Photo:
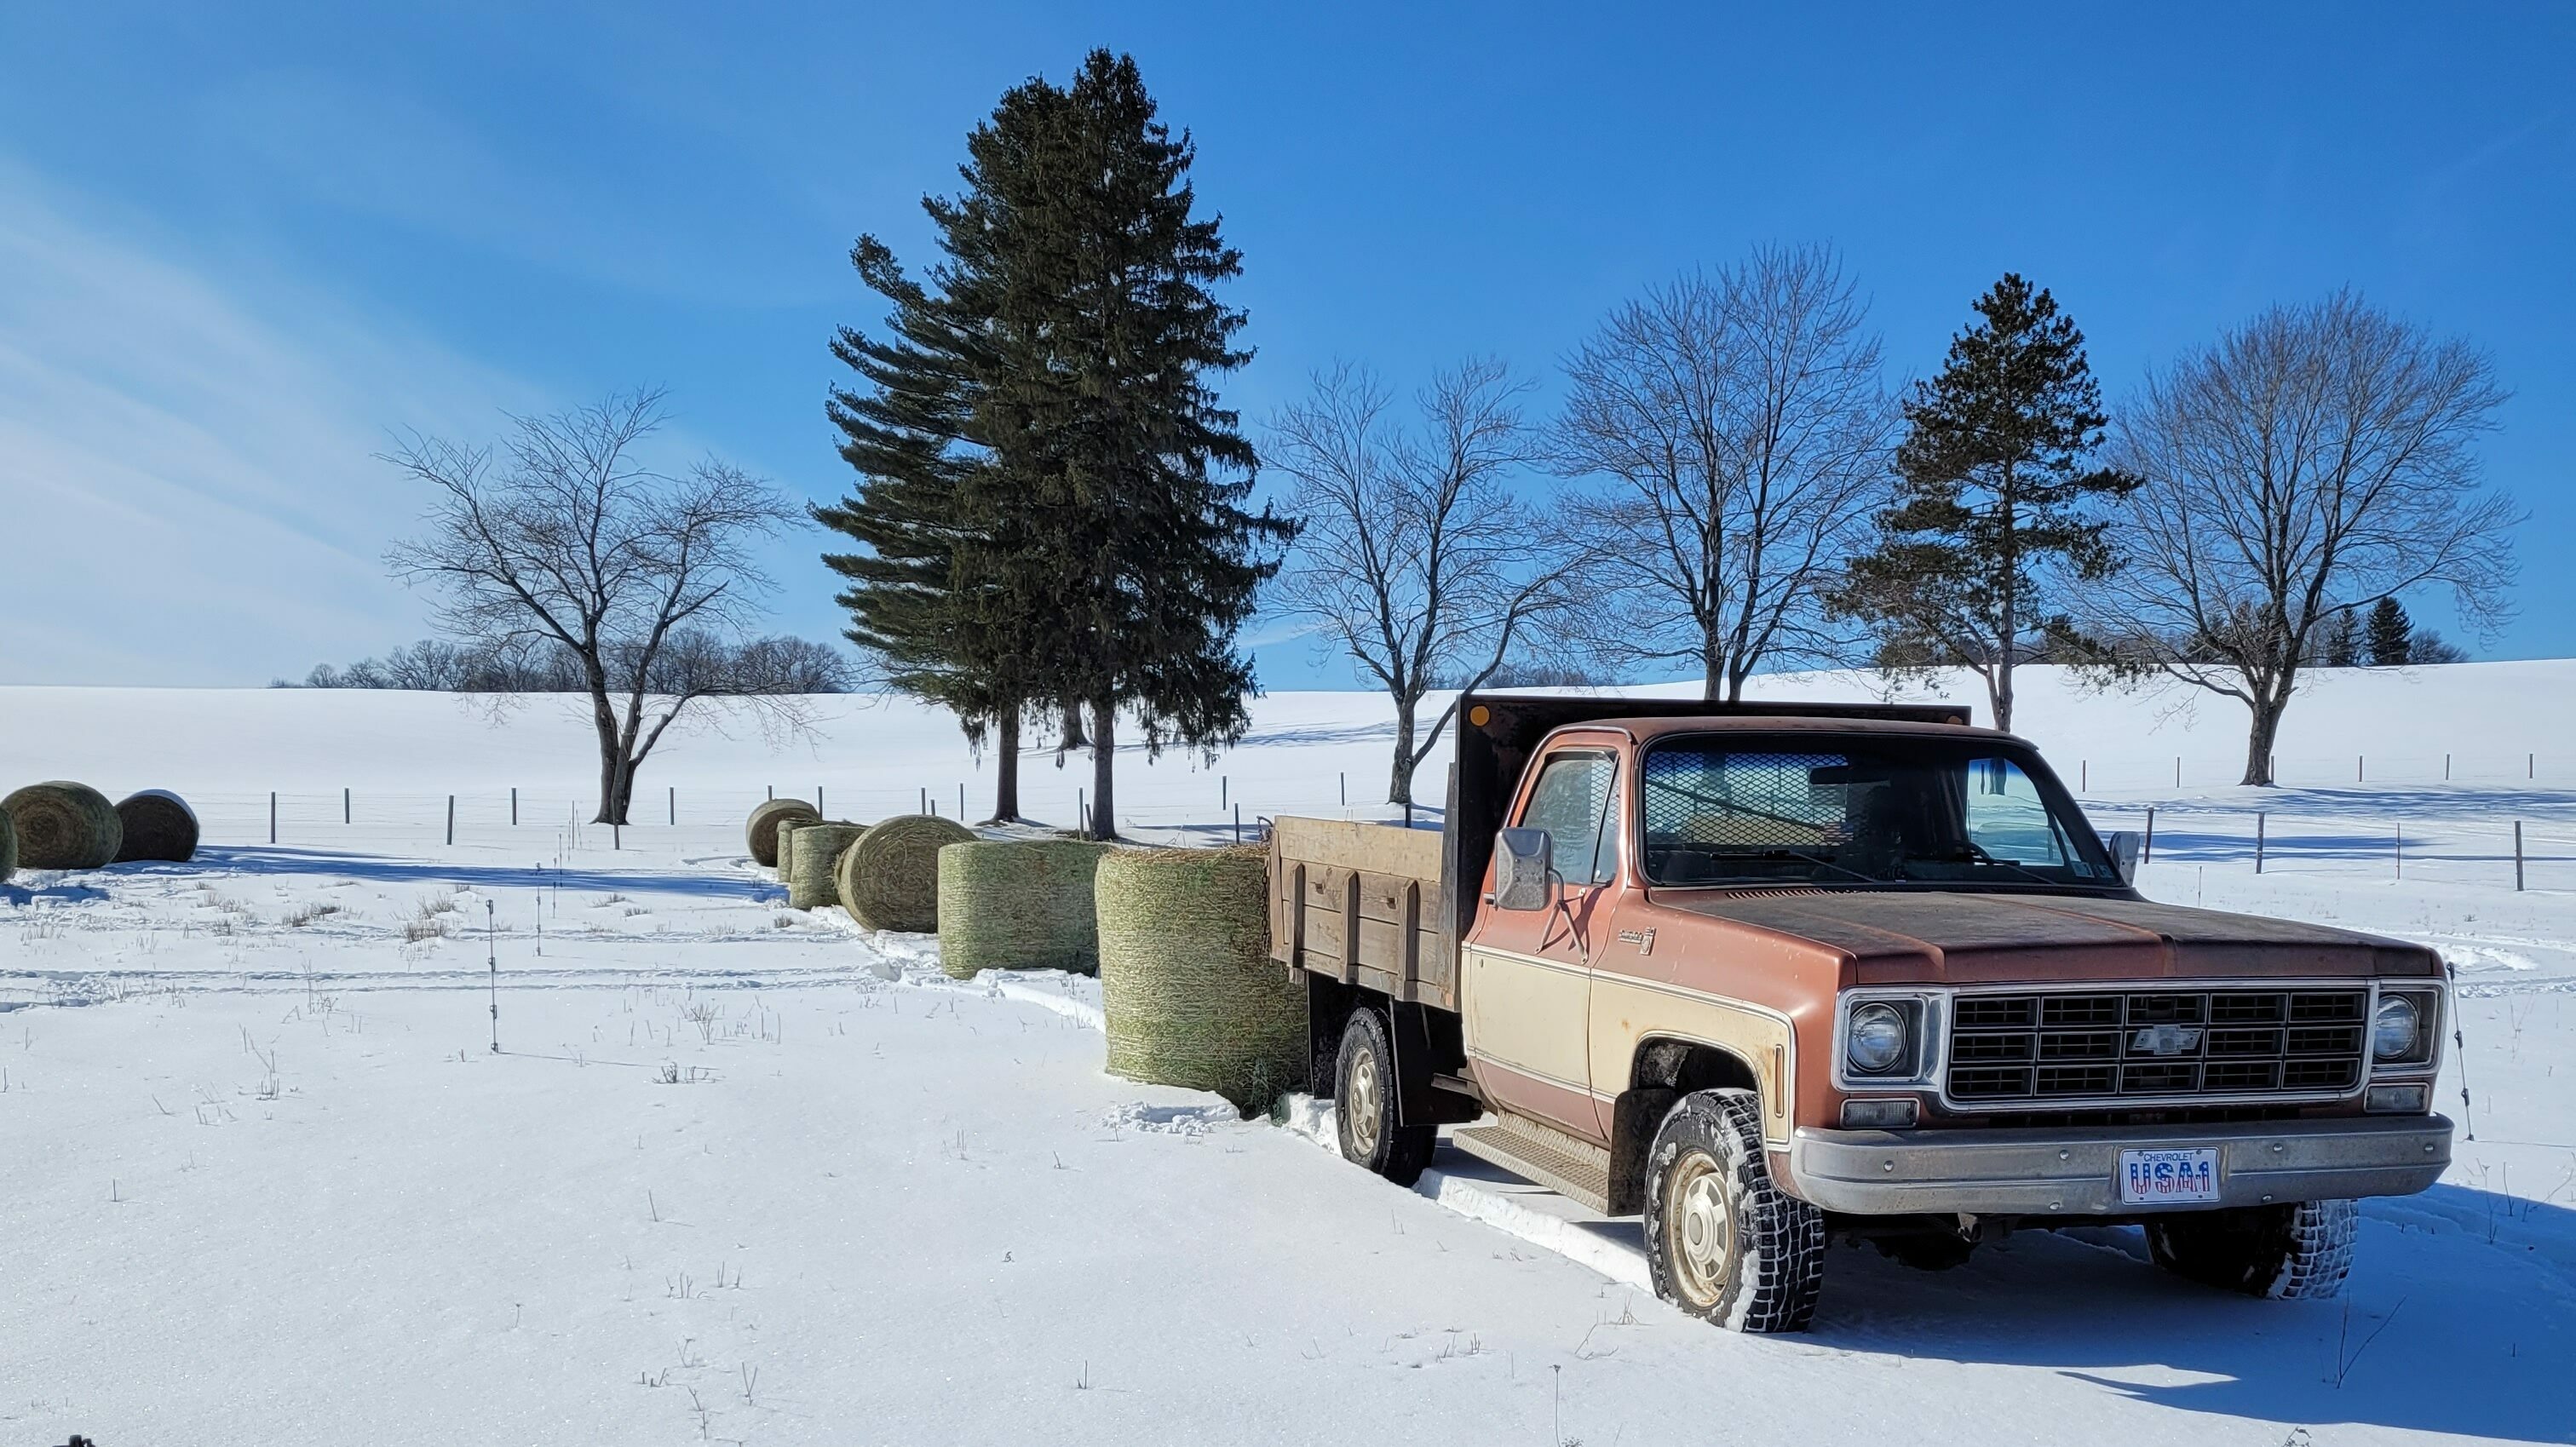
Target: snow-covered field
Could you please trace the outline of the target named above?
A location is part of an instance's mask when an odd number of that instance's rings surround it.
[[[867,818],[990,787],[949,723],[905,705],[831,700],[819,739],[773,743],[748,726],[688,736],[650,767],[635,828],[574,828],[588,748],[579,719],[547,701],[495,721],[455,699],[401,694],[0,689],[0,786],[49,776],[183,791],[206,813],[210,844],[196,864],[21,877],[0,894],[0,1439],[33,1442],[693,1442],[1887,1442],[2576,1440],[2576,746],[2564,734],[2576,662],[2325,676],[2293,706],[2278,791],[2238,791],[2239,718],[2026,680],[2023,721],[2109,829],[2157,821],[2149,894],[2366,927],[2437,944],[2462,972],[2465,1046],[2444,1081],[2445,1110],[2476,1128],[2435,1192],[2367,1205],[2359,1262],[2344,1302],[2263,1305],[2164,1278],[2128,1230],[2021,1235],[1940,1276],[1838,1248],[1812,1335],[1739,1339],[1678,1318],[1638,1287],[1633,1223],[1602,1223],[1449,1152],[1415,1193],[1342,1166],[1303,1107],[1282,1125],[1238,1122],[1214,1099],[1106,1077],[1088,981],[938,977],[932,940],[862,934],[836,911],[795,912],[741,854],[740,815],[773,787]],[[1217,762],[1122,757],[1121,811],[1136,834],[1209,839],[1275,812],[1382,813],[1388,711],[1372,697],[1302,693],[1258,701],[1254,736]],[[1030,812],[1067,818],[1088,769],[1027,760]],[[1863,679],[1766,680],[1776,694],[1867,697]],[[2520,820],[2530,889],[2514,892],[2511,826]]]

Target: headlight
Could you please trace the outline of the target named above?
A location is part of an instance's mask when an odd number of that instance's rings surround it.
[[[1897,1068],[1908,1055],[1908,1029],[1905,1013],[1892,1003],[1872,1002],[1857,1006],[1849,1017],[1846,1050],[1847,1061],[1855,1071],[1865,1074],[1882,1074]]]
[[[2383,1062],[2404,1060],[2416,1054],[2422,1026],[2419,1009],[2413,999],[2404,995],[2390,994],[2382,997],[2377,1007],[2373,1024],[2373,1054],[2375,1060]]]

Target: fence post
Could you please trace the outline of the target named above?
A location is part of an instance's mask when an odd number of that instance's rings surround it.
[[[2513,827],[2515,874],[2515,888],[2518,893],[2524,890],[2524,858],[2521,820],[2516,820]]]
[[[273,845],[277,844],[277,826],[278,808],[276,791],[271,791],[269,799],[269,843]]]
[[[824,806],[824,787],[818,784],[816,792],[816,808],[818,816],[826,813]]]
[[[676,786],[668,786],[668,802],[669,824],[676,827]]]
[[[2079,760],[2079,792],[2089,792],[2089,760]]]
[[[1077,786],[1077,828],[1087,833],[1089,826],[1087,810],[1087,797],[1084,787]]]
[[[511,809],[511,822],[514,828],[519,824],[518,795],[518,789],[514,786],[510,789]]]
[[[2444,768],[2444,781],[2449,782],[2451,778],[2452,755],[2446,752]]]
[[[452,793],[447,800],[446,833],[446,844],[452,847],[454,840],[455,808],[455,797]]]
[[[959,785],[959,808],[957,818],[962,824],[968,816],[967,787],[962,780]]]
[[[2141,864],[2151,861],[2154,832],[2155,810],[2153,806],[2148,807],[2141,849]]]
[[[2264,872],[2264,861],[2266,834],[2266,814],[2262,811],[2258,811],[2257,820],[2257,832],[2255,862],[2255,872],[2258,876]]]
[[[1229,783],[1228,776],[1220,774],[1220,809],[1226,808],[1229,800]]]
[[[352,823],[351,791],[348,787],[344,786],[344,825]]]
[[[917,812],[927,815],[931,812],[926,786],[920,786],[920,795]]]
[[[2356,783],[2365,782],[2365,756],[2356,754]]]
[[[1339,775],[1340,787],[1340,801],[1343,806],[1347,807],[1347,771],[1341,771]]]
[[[1234,842],[1238,844],[1242,843],[1242,824],[1239,804],[1234,804],[1233,809],[1233,826]]]
[[[2177,756],[2175,762],[2175,785],[2178,789],[2182,783],[2182,757]]]

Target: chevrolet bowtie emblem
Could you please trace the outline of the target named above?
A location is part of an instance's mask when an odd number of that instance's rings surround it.
[[[2149,1053],[2161,1057],[2187,1054],[2198,1050],[2202,1033],[2200,1028],[2163,1024],[2136,1029],[2130,1046],[2134,1052]]]

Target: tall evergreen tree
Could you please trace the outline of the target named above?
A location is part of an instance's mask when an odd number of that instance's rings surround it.
[[[832,351],[869,385],[833,389],[826,412],[844,437],[840,452],[861,477],[858,490],[835,506],[813,508],[815,520],[863,545],[866,552],[826,554],[823,561],[847,583],[836,599],[852,616],[846,636],[880,660],[888,684],[950,708],[978,747],[991,738],[996,756],[995,819],[1018,819],[1019,728],[1039,653],[1029,645],[1044,623],[1010,588],[1018,536],[1004,502],[1010,489],[1003,462],[984,441],[976,423],[985,359],[978,350],[983,321],[971,307],[972,250],[943,227],[950,259],[935,295],[907,276],[882,242],[862,236],[851,257],[862,278],[890,307],[883,336],[842,328]],[[933,202],[934,221],[950,210]]]
[[[993,128],[1028,143],[976,150],[986,194],[970,197],[999,281],[981,418],[1016,487],[1015,505],[1046,549],[1047,570],[1024,581],[1063,609],[1052,664],[1066,683],[1051,694],[1088,703],[1094,772],[1089,833],[1115,835],[1114,764],[1120,712],[1136,719],[1149,746],[1213,747],[1241,737],[1254,673],[1233,640],[1295,527],[1267,510],[1247,511],[1255,458],[1234,412],[1221,406],[1210,379],[1250,360],[1233,342],[1246,317],[1218,300],[1213,289],[1240,274],[1240,254],[1222,240],[1217,219],[1194,216],[1193,142],[1162,124],[1132,58],[1095,50],[1066,89],[1035,79],[1005,97]]]
[[[2372,608],[2366,624],[2366,646],[2370,665],[2376,667],[2401,667],[2412,663],[2412,644],[2415,631],[2408,614],[2395,597],[2382,597]]]
[[[1836,605],[1867,622],[1878,637],[1881,666],[1902,669],[1964,664],[1987,685],[1996,728],[2013,726],[2013,668],[2064,622],[2064,589],[2105,576],[2117,563],[2093,506],[2127,495],[2138,479],[2090,464],[2107,422],[2079,332],[2047,291],[2010,272],[1974,304],[1979,320],[1954,337],[1941,374],[1917,385],[1903,406],[1908,431],[1895,456],[1899,501],[1880,516],[1875,550],[1853,560]]]

